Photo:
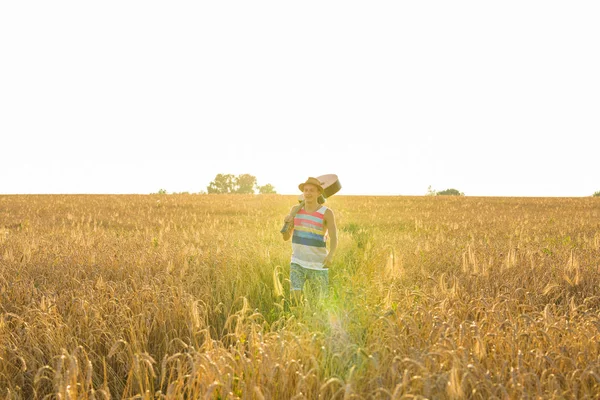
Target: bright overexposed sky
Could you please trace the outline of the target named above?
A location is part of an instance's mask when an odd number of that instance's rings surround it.
[[[600,189],[600,2],[594,1],[230,1],[5,1],[0,3],[0,193],[151,193],[165,188],[168,192],[203,191],[217,173],[253,174],[261,185],[271,183],[280,194],[298,193],[297,185],[311,175],[338,174],[343,187],[339,194],[422,195],[430,185],[435,189],[455,188],[473,196],[588,196]]]

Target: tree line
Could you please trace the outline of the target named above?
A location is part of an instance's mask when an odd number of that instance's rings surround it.
[[[246,194],[254,194],[257,192],[261,194],[272,194],[276,193],[274,186],[270,184],[258,185],[256,176],[248,174],[241,174],[236,176],[232,174],[217,174],[215,178],[207,187],[207,193],[225,194],[229,193]]]
[[[433,189],[432,190],[431,184],[428,188],[426,195],[429,196],[464,196],[464,193],[459,191],[459,190],[452,188],[446,189],[442,191],[437,191]]]
[[[256,177],[250,174],[242,174],[238,175],[228,174],[217,174],[215,178],[207,187],[206,193],[223,194],[231,193],[244,194],[273,194],[277,193],[273,185],[269,184],[262,185],[258,185]],[[429,185],[426,196],[464,196],[465,194],[456,189],[452,188],[441,191],[436,191]],[[167,194],[165,189],[160,189],[157,194]],[[591,195],[594,197],[600,197],[600,190]]]

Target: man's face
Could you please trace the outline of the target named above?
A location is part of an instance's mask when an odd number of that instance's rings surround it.
[[[309,201],[317,198],[320,194],[319,189],[314,185],[310,184],[306,184],[305,183],[303,192],[305,200],[309,200]]]

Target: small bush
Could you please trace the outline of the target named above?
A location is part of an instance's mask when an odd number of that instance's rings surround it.
[[[436,192],[436,195],[441,195],[460,196],[464,196],[464,193],[459,191],[456,189],[451,188],[438,192]]]

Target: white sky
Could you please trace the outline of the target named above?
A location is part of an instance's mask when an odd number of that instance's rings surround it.
[[[600,4],[596,1],[246,1],[4,1],[0,3],[0,193],[151,193],[163,188],[170,192],[204,190],[217,173],[254,174],[260,184],[272,183],[279,193],[298,193],[297,185],[309,176],[337,173],[343,186],[341,194],[425,194],[429,185],[438,190],[452,187],[474,196],[587,196],[600,189],[598,154],[600,137]]]

